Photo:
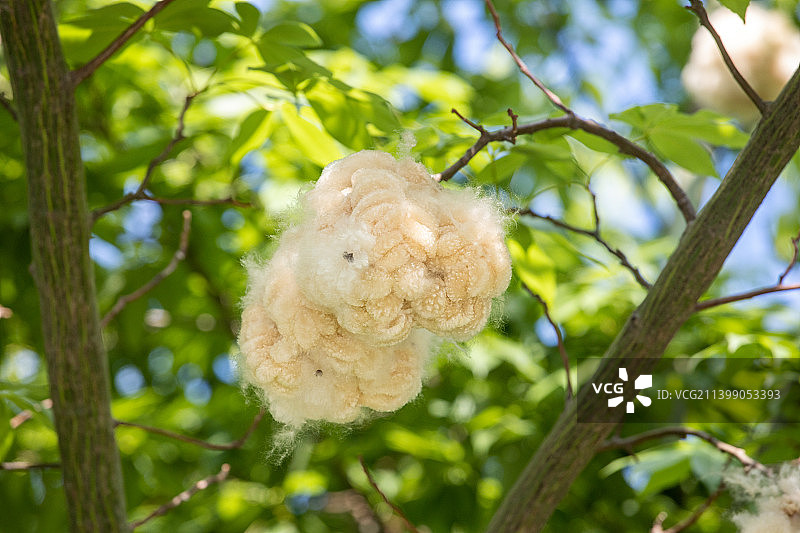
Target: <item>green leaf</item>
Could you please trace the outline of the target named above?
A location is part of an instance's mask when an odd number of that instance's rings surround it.
[[[74,26],[89,29],[98,29],[106,31],[119,30],[125,29],[134,21],[141,16],[144,12],[141,8],[133,4],[126,2],[121,2],[87,11],[87,15],[68,20],[64,23]]]
[[[239,25],[239,33],[245,36],[252,36],[259,24],[261,13],[257,8],[248,2],[236,2],[235,7],[236,11],[240,18]]]
[[[480,184],[487,183],[496,184],[501,183],[507,180],[524,164],[527,159],[526,155],[516,152],[512,152],[508,154],[492,161],[483,168],[477,175],[475,181]]]
[[[678,108],[673,104],[651,104],[643,106],[636,106],[622,112],[611,114],[610,118],[628,123],[637,129],[646,132],[660,123],[666,118],[674,115]]]
[[[299,22],[283,22],[272,27],[265,32],[264,38],[276,44],[287,45],[302,48],[315,48],[322,45],[322,41],[313,29],[305,23]]]
[[[242,158],[249,152],[262,146],[272,133],[274,126],[274,122],[270,113],[266,110],[262,109],[258,109],[246,117],[242,122],[236,135],[232,141],[228,152],[231,165],[236,166],[240,163]]]
[[[745,22],[745,15],[748,5],[749,7],[750,0],[720,0],[721,4],[735,13]]]
[[[355,150],[359,150],[369,147],[371,143],[371,138],[367,130],[360,103],[349,96],[345,90],[333,86],[327,83],[316,83],[311,90],[305,92],[310,104],[316,113],[328,133],[341,143]]]
[[[644,106],[638,106],[614,115],[611,117],[632,125],[646,135],[655,130],[663,131],[683,135],[692,139],[704,141],[717,146],[725,146],[731,148],[742,148],[749,141],[749,135],[736,127],[728,117],[709,110],[702,110],[692,114],[686,114],[679,111],[675,104],[652,104]]]
[[[297,92],[299,84],[304,81],[316,77],[332,77],[331,72],[310,59],[299,49],[294,47],[278,44],[269,39],[262,37],[257,46],[258,51],[265,63],[262,67],[256,67],[255,70],[261,70],[272,73],[288,89],[292,92]]]
[[[687,136],[664,130],[654,130],[647,136],[657,152],[662,156],[672,161],[694,173],[711,176],[718,176],[711,157],[708,150]]]
[[[508,239],[508,245],[515,269],[521,281],[537,294],[549,305],[553,303],[556,292],[556,280],[555,265],[552,259],[540,248],[533,242],[526,249],[516,240]]]
[[[208,6],[209,0],[183,0],[174,3],[165,9],[155,17],[156,28],[163,31],[185,31],[191,28],[196,28],[204,37],[215,37],[226,32],[233,32],[238,23],[237,19],[225,12]]]
[[[333,161],[342,157],[343,153],[332,137],[299,115],[295,107],[287,102],[280,106],[281,116],[303,154],[318,166],[322,167]]]
[[[591,149],[598,152],[612,154],[619,154],[620,152],[618,147],[612,143],[598,136],[586,132],[582,130],[577,130],[569,133],[569,136]]]

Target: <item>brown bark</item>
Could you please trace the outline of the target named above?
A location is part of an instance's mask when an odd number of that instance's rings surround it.
[[[634,312],[605,354],[603,362],[591,382],[614,381],[622,358],[635,358],[636,364],[626,361],[627,370],[635,375],[651,372],[679,328],[695,311],[695,303],[715,279],[729,253],[782,170],[800,146],[800,71],[798,71],[768,110],[715,194],[685,231],[677,247],[643,302]],[[591,413],[603,407],[597,396],[590,397],[588,384],[580,390],[576,401],[569,402],[554,427],[539,448],[495,514],[488,528],[491,532],[535,532],[541,530],[573,482],[586,466],[615,424],[577,424],[578,410],[589,419]]]
[[[74,93],[60,46],[50,0],[2,0],[0,4],[0,30],[16,105],[27,174],[33,272],[39,295],[45,351],[71,530],[76,533],[128,531],[119,454],[115,440],[111,415],[107,356],[101,339],[92,268],[88,247],[90,233],[84,174],[80,152]]]

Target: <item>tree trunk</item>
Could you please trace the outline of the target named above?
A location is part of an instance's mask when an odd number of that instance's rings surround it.
[[[34,278],[38,289],[42,317],[43,337],[71,531],[76,533],[128,531],[120,461],[110,409],[108,364],[100,333],[92,268],[88,250],[89,216],[79,142],[74,93],[60,46],[50,0],[0,0],[0,28],[17,110],[27,173],[30,228]]]
[[[664,269],[643,302],[634,312],[605,354],[592,382],[616,381],[621,358],[637,358],[635,365],[627,360],[625,365],[633,375],[650,373],[681,325],[693,314],[695,303],[715,279],[728,255],[782,170],[800,146],[800,71],[799,69],[767,112],[714,195],[686,230]],[[570,402],[495,514],[488,528],[489,532],[536,532],[542,529],[570,486],[594,455],[598,446],[616,425],[577,423],[577,413],[588,414],[601,408],[602,399],[598,396],[589,397],[590,387],[588,383],[578,392],[577,401]]]

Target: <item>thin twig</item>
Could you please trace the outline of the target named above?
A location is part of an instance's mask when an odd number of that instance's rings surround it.
[[[519,115],[513,112],[512,108],[508,108],[507,113],[512,121],[512,129],[511,133],[512,137],[510,141],[512,144],[516,144],[516,137],[518,133],[518,121]]]
[[[114,422],[115,427],[122,426],[137,428],[149,432],[191,444],[208,449],[218,451],[223,451],[241,448],[257,427],[265,415],[265,410],[261,409],[255,416],[251,424],[245,432],[239,439],[227,444],[216,444],[163,429],[144,425],[136,423],[116,420]]]
[[[231,196],[225,198],[215,199],[176,198],[154,197],[145,192],[137,199],[151,201],[164,205],[199,205],[203,206],[216,205],[229,205],[244,208],[252,207],[252,203],[237,200]]]
[[[549,215],[544,215],[537,213],[529,208],[524,209],[514,210],[516,214],[529,216],[546,221],[560,228],[589,237],[599,243],[610,253],[615,256],[623,267],[630,271],[638,283],[645,289],[649,289],[651,285],[640,272],[637,267],[633,266],[622,251],[617,248],[612,247],[601,235],[597,227],[593,230],[589,230],[572,225]]]
[[[385,531],[386,527],[370,505],[366,497],[359,492],[353,489],[346,489],[348,490],[329,492],[327,494],[327,502],[324,508],[325,512],[337,514],[342,513],[346,513],[350,514],[357,525],[359,531],[376,531],[376,533],[381,533]]]
[[[419,533],[419,531],[405,515],[400,508],[390,501],[386,495],[381,490],[374,479],[366,465],[363,456],[359,455],[358,458],[361,466],[370,484],[376,492],[380,495],[383,500],[404,522],[407,529],[413,533]]]
[[[660,512],[653,525],[650,533],[678,533],[694,525],[701,516],[713,503],[722,493],[726,488],[724,482],[721,482],[717,489],[699,506],[694,511],[689,517],[675,525],[667,529],[662,528],[667,516],[666,512]]]
[[[710,308],[730,303],[750,299],[765,294],[800,289],[800,284],[793,284],[789,285],[779,285],[757,289],[742,293],[725,297],[710,299],[699,302],[695,305],[695,311],[701,311]]]
[[[455,114],[464,122],[476,130],[481,134],[489,133],[480,125],[475,123],[469,119],[465,117],[456,109],[452,107],[451,113]]]
[[[573,111],[564,104],[556,94],[551,91],[537,78],[532,73],[524,62],[518,55],[510,44],[503,38],[499,16],[491,0],[485,0],[487,6],[492,16],[496,31],[496,36],[500,43],[505,47],[516,63],[521,72],[533,82],[535,86],[539,88],[552,104],[567,114],[573,114]]]
[[[573,390],[571,382],[569,360],[568,354],[565,347],[563,336],[560,329],[550,315],[548,305],[541,296],[533,291],[526,283],[522,282],[523,289],[527,292],[541,304],[546,319],[554,330],[557,337],[557,344],[560,356],[566,373],[567,395],[567,400],[573,398]]]
[[[791,239],[793,249],[793,253],[790,261],[786,268],[779,277],[777,285],[782,285],[785,279],[797,263],[798,261],[798,249],[800,245],[800,232],[798,232],[798,235]]]
[[[699,302],[695,305],[695,311],[701,311],[713,307],[739,301],[750,299],[761,295],[792,290],[800,289],[800,283],[788,285],[784,284],[785,279],[793,268],[797,265],[798,259],[798,247],[800,243],[800,232],[797,236],[791,239],[793,250],[792,258],[784,271],[779,275],[777,284],[773,286],[760,288],[734,295],[718,298],[710,299]]]
[[[0,463],[0,470],[11,471],[21,471],[37,469],[49,469],[60,468],[61,464],[56,462],[38,463],[32,463],[20,461],[16,461],[12,462],[4,462]]]
[[[173,136],[161,152],[149,162],[144,178],[134,193],[129,193],[125,195],[117,201],[104,207],[96,209],[92,211],[92,223],[107,213],[116,210],[123,206],[136,200],[150,200],[157,201],[147,193],[147,188],[157,167],[166,160],[176,144],[185,138],[184,132],[185,126],[185,116],[194,99],[203,91],[196,91],[186,96],[181,110],[178,117],[178,125]]]
[[[33,413],[30,409],[25,409],[13,417],[9,420],[9,424],[12,429],[15,429],[33,417]],[[49,398],[45,398],[40,404],[43,409],[48,409],[52,408],[52,400]],[[39,408],[35,410],[39,413]]]
[[[189,236],[191,228],[191,212],[185,209],[182,214],[183,216],[183,227],[180,236],[179,246],[168,265],[158,273],[147,283],[135,291],[119,298],[115,304],[107,314],[101,319],[100,323],[101,329],[106,327],[112,319],[116,317],[124,308],[127,304],[141,297],[150,291],[173,272],[181,261],[185,258],[189,242]]]
[[[163,515],[187,501],[197,493],[207,488],[213,484],[219,483],[223,481],[227,478],[230,471],[230,465],[225,462],[217,474],[208,477],[199,481],[189,488],[180,493],[174,497],[168,502],[161,506],[141,520],[135,521],[130,524],[132,530],[137,528],[149,521],[155,518]]]
[[[5,95],[5,93],[0,92],[0,105],[2,105],[15,121],[18,121],[18,116],[11,100],[8,99]]]
[[[741,463],[747,471],[755,469],[770,475],[771,470],[758,461],[749,457],[743,449],[727,443],[704,431],[683,427],[666,427],[652,430],[628,437],[613,437],[598,447],[597,453],[614,449],[624,449],[631,454],[634,446],[643,442],[668,436],[677,436],[682,438],[691,435],[707,442],[715,447],[720,451],[729,455]]]
[[[156,15],[175,0],[160,0],[148,11],[143,14],[127,28],[104,49],[95,57],[86,64],[74,70],[70,74],[70,80],[74,87],[78,85],[93,74],[98,68],[128,42],[145,23]]]
[[[701,25],[709,31],[717,46],[728,69],[735,80],[740,87],[757,108],[762,115],[767,111],[767,104],[760,97],[754,89],[746,80],[734,64],[730,56],[725,48],[721,38],[714,28],[710,21],[702,2],[698,0],[690,0],[690,5],[684,7],[696,15]]]

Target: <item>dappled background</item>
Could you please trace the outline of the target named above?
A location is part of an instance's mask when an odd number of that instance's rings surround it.
[[[435,173],[451,165],[478,136],[450,108],[487,127],[510,126],[509,107],[525,122],[555,114],[547,99],[521,75],[494,35],[494,27],[482,1],[178,1],[150,22],[121,53],[102,67],[77,90],[90,208],[102,210],[130,193],[162,200],[132,200],[96,218],[91,244],[101,316],[164,269],[180,246],[184,208],[193,213],[186,255],[160,284],[110,318],[103,337],[109,351],[116,419],[159,427],[222,445],[242,436],[260,410],[256,397],[239,387],[236,342],[246,276],[240,260],[249,254],[268,257],[297,197],[330,161],[364,148],[398,151],[403,130],[412,132],[417,143],[410,153]],[[419,527],[433,531],[480,532],[562,409],[566,381],[553,332],[538,302],[520,289],[520,276],[548,303],[571,358],[601,356],[646,291],[597,241],[542,221],[520,216],[508,234],[516,274],[491,326],[471,343],[444,345],[418,398],[396,413],[345,427],[313,425],[288,444],[268,415],[240,448],[215,451],[132,427],[117,428],[130,516],[138,520],[192,484],[230,464],[230,477],[142,527],[140,531],[215,532],[372,531],[381,521],[389,532],[403,527],[368,481],[357,457],[363,456],[381,490]],[[497,1],[505,35],[536,74],[577,112],[655,146],[697,206],[709,198],[747,138],[743,128],[715,115],[670,130],[670,115],[695,110],[679,82],[697,20],[676,1]],[[590,230],[594,222],[587,182],[596,196],[602,234],[653,282],[685,225],[667,192],[646,167],[585,136],[552,130],[486,149],[451,181],[479,186],[511,207],[527,207]],[[0,258],[0,456],[3,461],[58,462],[57,444],[50,415],[37,300],[31,275],[24,174],[15,121],[0,108]],[[578,480],[551,520],[551,531],[646,531],[661,510],[676,518],[687,514],[715,490],[727,458],[697,439],[656,445],[633,461],[620,452],[600,453]],[[703,312],[689,320],[670,346],[667,356],[798,356],[798,295],[785,293]],[[727,262],[712,297],[772,284],[790,261],[798,223],[798,164],[793,160]],[[0,514],[0,530],[58,531],[67,518],[57,469],[36,469],[24,472],[0,472],[0,498],[8,511]],[[57,6],[67,60],[76,67],[93,57],[152,4],[62,0]],[[768,464],[800,456],[794,427],[778,425],[780,417],[797,420],[800,402],[789,396],[757,426],[730,413],[730,423],[704,426]],[[698,531],[733,531],[725,515],[732,502],[726,494],[699,520]],[[687,158],[651,133],[657,128],[697,147]],[[796,2],[785,0],[777,4],[797,22]],[[0,62],[0,91],[11,91],[4,65]],[[275,449],[291,453],[280,463]]]

